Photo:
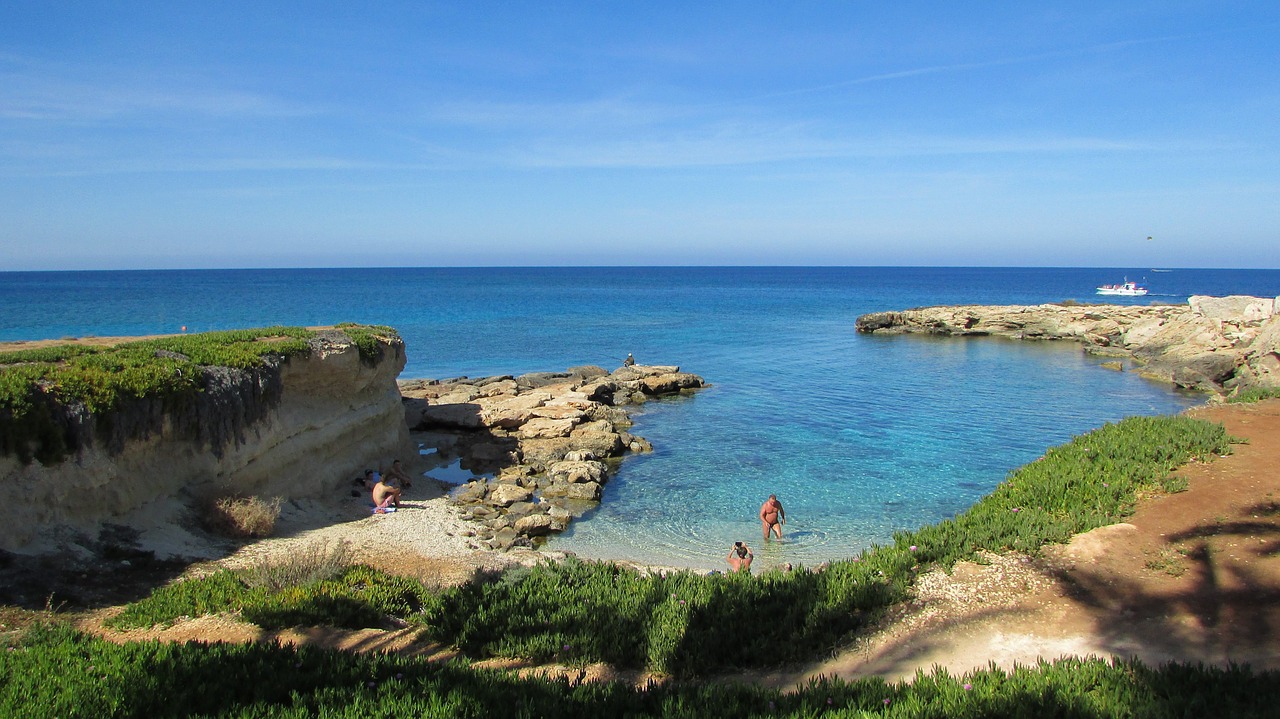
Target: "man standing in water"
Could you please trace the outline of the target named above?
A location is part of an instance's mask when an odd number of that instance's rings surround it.
[[[785,512],[781,503],[775,495],[770,495],[768,499],[760,508],[759,515],[763,528],[764,539],[768,541],[771,531],[775,533],[778,540],[782,539],[781,527],[785,520]]]

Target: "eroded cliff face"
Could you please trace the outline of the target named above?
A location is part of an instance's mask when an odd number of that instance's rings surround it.
[[[393,457],[414,463],[418,457],[416,446],[410,441],[396,378],[405,365],[405,347],[399,339],[382,342],[380,360],[362,363],[358,348],[339,332],[327,332],[313,342],[311,354],[280,361],[269,378],[230,376],[204,391],[200,431],[192,433],[190,417],[161,416],[150,419],[155,428],[145,438],[113,442],[101,437],[62,462],[46,466],[36,462],[24,464],[13,456],[0,456],[0,550],[37,554],[97,536],[104,523],[193,524],[199,505],[213,497],[233,494],[292,499],[347,491],[352,478],[361,475],[366,467],[388,466]],[[258,388],[245,382],[274,385],[280,394],[265,406],[244,407]]]
[[[1020,339],[1077,341],[1096,354],[1132,358],[1143,374],[1184,387],[1220,393],[1248,387],[1280,387],[1280,298],[1192,296],[1186,305],[1121,306],[1117,305],[949,306],[867,314],[856,319],[858,332],[891,334],[920,333],[963,336],[990,335]]]

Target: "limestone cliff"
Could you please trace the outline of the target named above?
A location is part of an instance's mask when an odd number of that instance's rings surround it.
[[[1192,296],[1185,305],[1120,306],[1116,305],[948,306],[866,314],[856,320],[857,331],[867,333],[921,333],[966,336],[987,335],[1036,340],[1068,340],[1082,343],[1089,352],[1131,358],[1144,374],[1185,387],[1221,393],[1249,387],[1280,387],[1280,298]]]
[[[223,370],[204,388],[196,414],[148,413],[149,431],[92,439],[59,463],[22,462],[16,455],[0,456],[0,550],[40,553],[76,537],[94,537],[105,522],[136,523],[139,517],[152,517],[153,523],[193,521],[193,506],[214,496],[233,494],[294,498],[346,491],[346,485],[366,467],[389,463],[394,456],[413,461],[419,456],[409,438],[396,377],[405,365],[405,347],[400,339],[379,339],[375,360],[369,361],[345,333],[331,330],[317,333],[307,353],[272,361],[264,371]],[[115,426],[137,421],[122,415]]]

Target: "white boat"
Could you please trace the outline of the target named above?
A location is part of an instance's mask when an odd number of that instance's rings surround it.
[[[1139,285],[1135,282],[1129,281],[1126,279],[1123,283],[1114,285],[1103,285],[1096,288],[1097,294],[1102,295],[1137,296],[1142,296],[1148,294],[1148,288]]]

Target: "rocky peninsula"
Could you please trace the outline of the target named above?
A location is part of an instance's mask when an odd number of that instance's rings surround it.
[[[497,550],[531,545],[537,538],[565,530],[573,518],[598,502],[609,474],[624,453],[651,451],[649,442],[628,432],[632,422],[624,407],[643,403],[657,397],[695,390],[706,385],[701,377],[680,371],[678,366],[627,365],[611,372],[592,366],[570,368],[567,372],[400,382],[407,423],[412,437],[443,461],[457,460],[462,468],[493,477],[473,480],[452,492],[452,501],[476,527],[465,532],[475,545]]]
[[[923,334],[953,336],[992,336],[1023,340],[1061,340],[1078,342],[1091,354],[1117,358],[1114,368],[1121,369],[1127,360],[1143,375],[1186,388],[1226,395],[1254,387],[1269,388],[1280,387],[1280,298],[1191,296],[1185,305],[1132,306],[1067,303],[1026,306],[942,306],[865,314],[856,319],[857,332],[877,334]]]

